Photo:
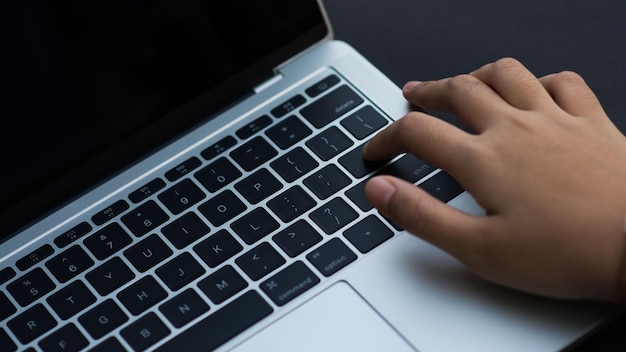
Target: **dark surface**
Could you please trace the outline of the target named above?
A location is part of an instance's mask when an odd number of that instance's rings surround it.
[[[624,38],[626,38],[626,3],[621,1],[558,0],[540,1],[483,0],[479,1],[448,0],[324,0],[328,14],[333,24],[336,38],[351,44],[400,86],[408,80],[422,80],[435,79],[468,72],[499,58],[509,56],[517,58],[538,76],[570,69],[580,73],[598,96],[608,114],[622,132],[626,132],[626,102],[623,97],[626,91],[626,67]],[[572,351],[626,351],[626,320],[623,316],[582,341]]]

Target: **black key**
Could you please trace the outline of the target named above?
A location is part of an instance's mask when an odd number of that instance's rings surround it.
[[[216,192],[241,176],[242,174],[227,158],[220,158],[219,159],[198,171],[194,176],[207,190],[213,193]]]
[[[291,257],[295,257],[309,248],[322,240],[322,236],[306,221],[301,219],[278,233],[271,238],[278,244],[284,252]]]
[[[317,167],[320,164],[312,158],[305,150],[300,147],[298,147],[270,163],[270,165],[285,181],[290,182],[294,181]]]
[[[356,94],[352,89],[345,85],[342,86],[301,110],[301,114],[312,124],[317,128],[321,128],[322,127],[363,103],[363,99]]]
[[[6,323],[9,328],[22,344],[26,344],[34,340],[45,333],[49,331],[57,325],[57,322],[42,304],[37,304]]]
[[[194,250],[212,269],[242,250],[243,248],[240,243],[236,240],[225,230],[221,230],[193,247]]]
[[[90,352],[127,352],[127,351],[118,340],[114,337],[109,337],[89,351]]]
[[[18,260],[17,259],[16,265],[18,269],[24,271],[28,269],[54,253],[53,247],[47,244],[40,247],[29,254],[25,256]]]
[[[138,203],[149,197],[165,187],[166,183],[160,178],[156,178],[138,189],[129,194],[129,199],[134,203]]]
[[[134,315],[138,315],[167,297],[167,293],[157,282],[152,276],[146,276],[117,294],[117,297],[128,310]]]
[[[228,136],[215,143],[205,149],[201,152],[201,156],[207,160],[209,160],[215,157],[237,144],[237,140],[233,136]]]
[[[97,225],[101,225],[111,220],[125,211],[129,209],[129,204],[123,200],[119,200],[102,210],[92,216],[91,220]]]
[[[362,253],[366,253],[368,252],[393,236],[393,232],[374,215],[369,215],[369,216],[360,221],[345,231],[344,236]]]
[[[319,278],[301,261],[297,261],[279,272],[265,281],[260,286],[262,289],[277,305],[282,306],[295,298],[320,282]]]
[[[55,312],[64,320],[68,319],[76,314],[96,301],[95,297],[82,281],[75,281],[47,298],[47,301]]]
[[[277,152],[266,140],[261,137],[255,137],[240,147],[230,153],[231,157],[243,168],[247,171],[250,171],[277,155]]]
[[[252,244],[264,237],[279,227],[279,223],[263,208],[257,208],[242,217],[231,224],[231,228],[248,244]]]
[[[429,193],[443,202],[447,202],[451,200],[462,193],[464,190],[457,181],[452,178],[447,172],[441,171],[422,183],[418,185]]]
[[[107,295],[131,280],[136,276],[118,256],[105,263],[100,265],[95,269],[89,273],[86,274],[86,278],[101,296]]]
[[[173,290],[177,290],[205,273],[205,270],[189,253],[185,252],[161,267],[156,269],[156,273],[169,288]]]
[[[267,242],[263,242],[251,250],[240,257],[235,261],[246,273],[252,280],[258,280],[280,266],[285,263],[285,259]]]
[[[3,292],[0,292],[0,321],[2,321],[17,311],[16,307],[13,304]]]
[[[205,198],[205,194],[201,190],[194,182],[189,179],[186,179],[171,187],[158,195],[158,199],[174,214],[179,214],[201,200]]]
[[[357,205],[361,210],[366,211],[371,210],[373,207],[369,202],[366,196],[365,191],[365,187],[369,179],[367,179],[362,181],[345,192],[349,199]]]
[[[132,242],[132,239],[120,225],[116,223],[112,223],[85,239],[84,243],[87,247],[97,259],[102,260],[108,257],[123,248],[127,245]]]
[[[12,268],[10,267],[6,267],[0,270],[0,285],[4,284],[5,283],[11,279],[16,276],[16,271]]]
[[[170,170],[165,173],[165,177],[170,181],[175,181],[186,175],[201,165],[201,161],[195,157],[191,157],[182,163],[178,165],[174,168]]]
[[[305,125],[303,121],[294,116],[290,116],[290,117],[269,129],[265,132],[268,137],[282,149],[284,150],[290,147],[312,134],[311,129]]]
[[[3,329],[0,329],[0,346],[2,346],[3,350],[9,352],[13,352],[17,350],[17,346],[15,344],[8,335]]]
[[[185,325],[197,317],[209,310],[209,307],[206,303],[193,289],[189,288],[174,298],[160,306],[159,309],[165,316],[175,327],[179,328]]]
[[[264,168],[257,171],[235,185],[235,187],[250,203],[255,204],[261,201],[280,190],[284,186],[266,169]]]
[[[123,252],[124,254],[139,272],[144,272],[155,265],[167,258],[173,253],[172,251],[159,236],[153,234]]]
[[[213,314],[203,319],[160,347],[155,350],[158,352],[171,352],[190,351],[194,350],[205,351],[213,350],[246,329],[270,314],[273,310],[256,291],[249,291],[227,305]]]
[[[278,118],[282,117],[294,110],[306,102],[306,98],[298,94],[276,107],[271,110],[272,115]]]
[[[245,288],[249,285],[246,280],[242,278],[240,274],[230,265],[226,265],[198,283],[198,287],[216,304],[220,304]]]
[[[20,277],[13,282],[7,285],[7,289],[17,302],[23,307],[24,307],[53,290],[56,286],[48,276],[44,272],[41,268],[35,268],[34,270]]]
[[[198,207],[198,210],[215,226],[219,226],[227,222],[247,209],[247,207],[231,190],[226,190]]]
[[[135,351],[142,351],[153,345],[170,334],[170,331],[164,323],[159,319],[155,313],[150,312],[138,320],[120,331],[121,335]]]
[[[332,234],[359,216],[342,198],[335,198],[311,213],[309,216],[317,224],[328,234]]]
[[[315,97],[322,93],[326,91],[335,85],[340,81],[336,75],[332,74],[310,87],[305,90],[305,93],[311,97]]]
[[[74,227],[58,236],[54,239],[54,243],[59,247],[64,247],[68,245],[74,241],[82,237],[91,231],[93,227],[86,222],[82,222]]]
[[[306,144],[311,150],[323,160],[329,160],[354,144],[350,138],[349,138],[335,126],[333,126],[307,141]]]
[[[303,181],[306,186],[322,200],[332,196],[351,183],[350,177],[349,179],[335,164],[331,164],[319,170],[317,170]]]
[[[162,232],[176,248],[181,249],[205,235],[210,231],[209,227],[195,213],[191,212],[182,216],[170,224],[163,227]]]
[[[127,321],[128,321],[128,317],[113,300],[108,299],[87,312],[78,318],[78,320],[85,329],[94,339],[98,339],[112,331]]]
[[[78,245],[74,245],[50,260],[45,264],[52,274],[62,283],[66,282],[73,278],[93,265],[94,263],[87,253]]]
[[[238,129],[236,133],[238,137],[242,139],[246,139],[258,132],[264,128],[270,125],[273,121],[268,115],[263,115],[250,123],[239,129]]]
[[[437,169],[411,154],[405,154],[405,155],[386,166],[379,171],[376,175],[391,175],[405,180],[411,183],[414,183]]]
[[[366,106],[348,117],[342,120],[341,123],[348,131],[358,139],[363,139],[375,132],[387,124],[389,121],[376,111],[370,106]]]
[[[39,345],[45,352],[56,352],[79,351],[86,347],[89,343],[82,333],[81,333],[72,322],[63,327],[40,341]]]
[[[139,237],[145,234],[159,226],[169,219],[169,216],[159,207],[155,201],[149,200],[122,217],[121,220],[131,231],[135,236]]]
[[[360,178],[381,167],[387,162],[385,161],[369,161],[364,159],[362,153],[363,148],[365,144],[363,144],[349,152],[343,156],[339,158],[339,163],[344,167],[355,177]]]
[[[306,258],[326,277],[330,276],[346,266],[358,258],[339,238],[333,238],[307,255]]]
[[[267,202],[268,205],[273,212],[284,222],[289,222],[310,209],[316,205],[316,201],[312,198],[299,186],[293,186],[276,197]]]

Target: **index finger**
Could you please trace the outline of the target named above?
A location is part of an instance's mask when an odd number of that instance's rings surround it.
[[[363,152],[364,158],[368,160],[386,160],[405,152],[410,152],[425,162],[447,170],[455,169],[456,161],[463,153],[473,136],[466,132],[444,121],[421,112],[413,111],[396,121],[380,132],[365,145]]]

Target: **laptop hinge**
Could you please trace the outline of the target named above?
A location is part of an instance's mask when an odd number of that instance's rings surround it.
[[[255,93],[258,93],[266,89],[279,81],[284,77],[281,73],[277,73],[273,75],[267,80],[258,85],[253,88]]]

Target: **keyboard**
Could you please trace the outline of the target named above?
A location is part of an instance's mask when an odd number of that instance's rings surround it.
[[[367,179],[378,174],[393,175],[417,184],[446,203],[464,191],[449,175],[409,154],[402,155],[389,162],[367,162],[360,156],[365,142],[392,121],[338,73],[329,70],[324,75],[299,85],[287,97],[250,121],[242,122],[234,131],[188,154],[174,166],[155,175],[149,181],[55,236],[50,243],[29,250],[0,271],[0,345],[3,351],[60,351],[88,349],[92,351],[195,350],[201,340],[203,350],[214,349],[357,261],[403,230],[381,216],[366,200],[364,190]]]

